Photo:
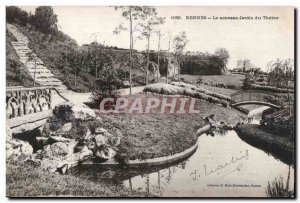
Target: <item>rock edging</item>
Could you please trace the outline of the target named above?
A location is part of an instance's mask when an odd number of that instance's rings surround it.
[[[186,158],[191,155],[195,152],[198,146],[198,142],[197,141],[194,145],[183,151],[172,155],[154,158],[150,159],[140,160],[141,159],[130,160],[125,164],[128,165],[145,165],[154,166],[166,164],[170,163]],[[120,165],[122,164],[113,159],[112,159],[100,164],[103,165]],[[81,163],[84,164],[90,164],[88,163]]]

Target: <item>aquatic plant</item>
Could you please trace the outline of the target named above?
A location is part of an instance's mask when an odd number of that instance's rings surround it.
[[[268,197],[294,197],[294,191],[290,190],[289,189],[289,176],[286,184],[284,184],[283,179],[280,175],[280,177],[279,179],[275,178],[275,180],[271,182],[273,183],[268,182],[268,187],[267,185],[266,193]]]

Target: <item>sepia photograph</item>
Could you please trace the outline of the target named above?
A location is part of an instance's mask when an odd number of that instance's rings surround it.
[[[111,6],[32,6],[6,5],[5,22],[6,106],[6,144],[6,197],[11,198],[66,197],[99,198],[295,198],[296,182],[296,72],[295,68],[296,18],[296,8],[291,6],[145,6],[141,5]]]

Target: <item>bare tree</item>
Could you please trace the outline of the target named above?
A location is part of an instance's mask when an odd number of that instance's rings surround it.
[[[150,13],[150,16],[147,16],[147,22],[142,24],[141,23],[142,31],[142,35],[146,37],[147,41],[147,55],[146,72],[146,84],[148,84],[149,80],[149,62],[150,38],[152,33],[155,32],[154,29],[155,26],[162,24],[165,22],[165,18],[159,17],[158,17],[156,12],[152,12],[154,13]]]
[[[125,19],[129,21],[129,31],[130,35],[129,40],[130,44],[130,48],[129,69],[129,73],[130,93],[131,96],[132,92],[132,74],[133,56],[132,58],[133,52],[134,36],[134,31],[137,27],[133,28],[133,22],[138,22],[134,25],[139,25],[138,21],[145,21],[147,18],[147,16],[151,16],[154,13],[156,13],[156,9],[154,7],[144,6],[116,6],[115,8],[116,12],[117,10],[121,10],[121,14]],[[116,34],[120,32],[128,29],[122,23],[115,29],[114,33]],[[137,39],[141,38],[138,35],[136,39]]]
[[[226,72],[227,71],[227,67],[228,61],[230,57],[229,51],[225,48],[219,48],[215,50],[215,54],[221,61],[223,65],[223,72]]]
[[[180,60],[180,58],[183,53],[184,50],[189,41],[187,37],[185,32],[183,32],[185,31],[181,32],[177,35],[174,37],[173,41],[173,45],[175,56],[175,57],[179,62]],[[178,73],[179,71],[178,75],[180,75],[180,61],[179,64],[179,68]],[[173,79],[175,76],[175,70],[174,72]],[[174,67],[175,69],[175,66]]]

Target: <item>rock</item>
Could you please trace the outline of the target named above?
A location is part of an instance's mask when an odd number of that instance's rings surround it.
[[[70,121],[74,121],[75,119],[84,121],[96,119],[96,115],[95,112],[91,109],[85,106],[77,106],[70,102],[67,102],[56,106],[55,107],[53,111],[53,114],[57,117],[68,122]]]
[[[96,120],[101,123],[103,120],[101,117],[97,116],[96,115]]]
[[[87,131],[84,136],[84,139],[87,140],[91,139],[92,138],[92,134],[90,130],[88,128]]]
[[[99,135],[101,134],[97,135],[96,135],[94,139],[95,139],[95,142],[96,146],[101,147],[99,146],[106,145],[108,141],[106,137],[103,135]]]
[[[7,141],[6,145],[6,149],[7,159],[11,158],[16,159],[14,158],[19,158],[19,156],[23,156],[25,158],[31,157],[33,153],[33,149],[31,145],[28,142],[17,139],[12,139],[8,141]]]
[[[123,81],[122,83],[124,87],[129,87],[130,85],[129,81]]]
[[[113,158],[116,154],[116,151],[113,149],[109,147],[102,147],[98,149],[95,154],[96,157],[102,159],[107,159],[105,160]]]
[[[43,146],[47,144],[47,140],[50,138],[44,137],[36,137],[36,140],[38,144]]]
[[[50,145],[57,142],[69,143],[70,141],[70,139],[58,136],[50,136],[47,140],[47,144],[51,144]]]
[[[43,158],[40,163],[41,163],[41,169],[44,170],[51,172],[56,172],[57,170],[57,165],[59,165],[61,161],[61,159],[59,158],[50,159],[48,158]]]
[[[6,141],[13,139],[12,138],[12,134],[8,120],[7,118],[6,121]]]
[[[108,131],[106,129],[99,127],[95,129],[95,134],[101,134],[108,133]]]
[[[67,132],[71,130],[72,128],[72,123],[70,122],[65,124],[60,128],[59,127],[58,132],[61,133]]]
[[[54,158],[66,156],[69,152],[68,146],[65,143],[61,142],[57,142],[51,145],[46,145],[43,150],[41,154],[42,154],[43,158],[50,158],[54,159]]]
[[[71,109],[73,110],[75,119],[86,121],[88,120],[92,120],[96,118],[96,116],[95,112],[91,109],[86,107],[79,107],[75,106]]]
[[[110,139],[109,140],[110,143],[108,143],[112,146],[118,146],[120,144],[121,138],[119,137],[114,137]]]
[[[78,142],[79,141],[74,140],[76,139],[71,139],[68,145],[68,154],[73,154],[74,153],[74,149]]]
[[[59,164],[56,165],[56,167],[62,174],[64,171],[64,174],[67,170],[68,169],[79,164],[79,163],[89,159],[92,157],[93,153],[93,152],[86,147],[82,150],[82,151],[77,153],[71,154],[67,156],[62,160],[61,160]]]

